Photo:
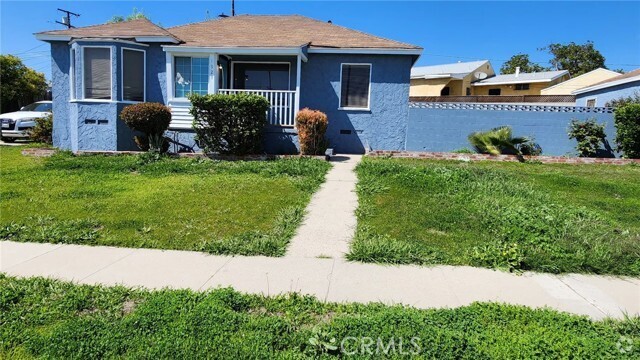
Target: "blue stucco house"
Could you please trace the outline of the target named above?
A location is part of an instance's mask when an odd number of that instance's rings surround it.
[[[632,71],[575,91],[573,93],[576,97],[576,106],[585,107],[603,107],[612,100],[629,97],[636,95],[640,95],[640,68]]]
[[[333,24],[301,16],[264,16],[242,15],[189,24],[164,29],[144,19],[117,23],[37,33],[36,38],[51,44],[53,89],[54,146],[72,151],[91,150],[135,150],[131,132],[117,116],[126,105],[143,101],[164,103],[172,109],[172,121],[167,136],[179,143],[196,148],[187,97],[190,92],[202,94],[250,92],[265,96],[271,102],[264,148],[271,153],[291,153],[297,150],[297,138],[294,121],[297,110],[307,107],[325,112],[329,119],[328,138],[332,147],[343,153],[362,153],[369,149],[399,150],[404,148],[408,113],[410,70],[422,51],[420,47],[374,36]]]

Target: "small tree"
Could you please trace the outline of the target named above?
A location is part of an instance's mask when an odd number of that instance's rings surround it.
[[[614,120],[617,129],[616,138],[617,150],[622,152],[624,157],[629,158],[640,158],[640,104],[631,103],[615,109]]]
[[[267,123],[266,116],[270,104],[266,98],[258,95],[241,93],[229,95],[223,94],[214,94],[204,95],[192,94],[188,97],[192,105],[190,112],[194,119],[193,123],[199,145],[208,153],[214,153],[238,155],[256,154],[261,152],[264,129]]]
[[[34,119],[36,124],[29,132],[29,136],[32,141],[41,143],[52,144],[53,117],[53,114],[48,114],[41,118]]]
[[[519,146],[528,142],[530,140],[525,137],[513,137],[512,130],[508,125],[483,132],[475,132],[469,135],[468,139],[470,143],[478,153],[497,155],[503,154],[522,155]]]
[[[601,148],[601,145],[604,145],[606,136],[605,131],[605,124],[598,124],[595,118],[591,118],[584,121],[574,119],[571,121],[568,134],[570,139],[577,139],[577,144],[576,148],[580,157],[594,157]]]
[[[549,69],[540,65],[529,60],[529,54],[515,54],[507,61],[501,66],[500,71],[501,74],[513,74],[516,72],[516,68],[519,67],[521,72],[526,73],[541,72]]]
[[[305,155],[322,155],[325,151],[328,145],[325,135],[328,124],[327,116],[322,112],[306,108],[300,111],[299,111],[296,117],[296,127],[298,131],[298,137],[300,144],[301,153]]]
[[[623,97],[608,101],[605,105],[607,107],[619,108],[629,104],[640,104],[640,92],[636,91],[633,95],[625,97]]]
[[[120,114],[120,118],[132,130],[144,133],[144,138],[137,136],[135,138],[139,147],[144,150],[148,149],[155,152],[165,152],[168,148],[168,144],[165,139],[164,134],[171,122],[171,110],[166,106],[159,103],[140,103],[131,105],[125,107]]]
[[[128,15],[125,17],[121,15],[114,15],[111,19],[106,22],[109,23],[116,23],[134,20],[139,19],[148,19],[148,17],[144,14],[142,10],[139,11],[138,9],[134,7],[132,13]]]
[[[567,44],[553,43],[539,50],[547,50],[553,57],[550,61],[553,67],[557,69],[568,70],[573,77],[589,72],[598,68],[606,68],[604,56],[596,49],[592,41],[588,41],[584,44],[578,44],[571,42]]]
[[[33,102],[44,95],[48,86],[44,74],[37,72],[23,64],[21,59],[12,55],[0,55],[0,109],[1,113],[18,110],[23,106]]]

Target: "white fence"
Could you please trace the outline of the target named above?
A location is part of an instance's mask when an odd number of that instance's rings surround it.
[[[219,94],[229,94],[246,93],[259,95],[264,97],[270,102],[271,106],[267,113],[268,122],[273,125],[284,126],[294,126],[295,122],[295,91],[271,90],[252,90],[230,89],[219,89]]]

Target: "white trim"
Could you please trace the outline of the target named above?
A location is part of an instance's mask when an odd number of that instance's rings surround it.
[[[473,86],[484,86],[501,85],[505,85],[525,83],[541,83],[553,81],[564,76],[569,74],[568,70],[564,70],[564,71],[557,75],[549,78],[541,79],[533,79],[529,80],[525,79],[514,79],[502,81],[492,82],[482,82],[491,79],[493,78],[487,78],[489,79],[479,81],[471,84]],[[496,76],[501,76],[500,74]]]
[[[291,91],[291,63],[289,62],[264,61],[263,61],[231,61],[231,80],[230,89],[235,90],[233,86],[234,74],[234,64],[238,63],[242,63],[265,64],[287,64],[288,66],[288,80],[287,82],[288,86],[286,90],[287,91]],[[247,90],[261,90],[259,89],[244,89]],[[273,90],[276,91],[284,91],[282,90]]]
[[[95,99],[74,99],[76,100],[71,100],[68,102],[73,103],[117,103],[119,102],[115,100]]]
[[[301,82],[301,59],[302,57],[300,53],[297,57],[296,62],[296,83],[294,103],[295,108],[294,109],[294,125],[295,123],[295,119],[300,109],[300,104]]]
[[[584,88],[571,92],[575,95],[593,91],[603,89],[636,81],[640,81],[640,75],[622,79],[615,81],[610,81],[605,83]]]
[[[174,79],[175,63],[175,56],[181,57],[200,58],[205,58],[209,59],[211,58],[202,53],[198,54],[186,53],[173,53],[167,52],[166,63],[168,84],[167,91],[168,92],[171,90],[167,97],[169,101],[176,100],[182,102],[189,102],[188,98],[184,97],[175,97]]]
[[[585,107],[596,107],[597,103],[597,97],[590,97],[585,99]],[[589,106],[588,104],[592,99],[594,102],[593,106]]]
[[[209,56],[209,73],[208,94],[216,94],[219,87],[218,81],[219,83],[219,74],[220,72],[218,68],[218,54],[214,53]]]
[[[116,43],[120,43],[124,44],[142,46],[146,47],[150,46],[146,44],[142,44],[131,41],[118,39],[108,38],[76,38],[68,42],[70,45],[75,43],[86,42],[99,42]],[[81,46],[85,46],[86,45],[78,44]],[[92,45],[88,45],[86,46],[90,46]]]
[[[138,36],[134,39],[138,42],[168,42],[176,44],[180,42],[174,38],[170,36]]]
[[[69,41],[71,40],[71,36],[67,35],[63,35],[45,34],[35,34],[35,36],[37,40],[46,41]]]
[[[146,102],[146,50],[125,47],[121,47],[120,56],[121,77],[120,80],[120,98],[122,102],[129,103],[137,103],[140,101],[125,100],[124,97],[124,50],[143,52],[143,98],[142,102]]]
[[[82,88],[82,100],[96,100],[100,102],[114,102],[113,85],[113,56],[112,52],[113,52],[112,46],[104,46],[84,45],[81,46],[82,52],[82,82],[81,80]],[[110,100],[100,99],[87,99],[85,95],[85,86],[84,82],[85,76],[85,50],[88,48],[109,48],[110,80]]]
[[[71,46],[69,50],[70,52],[69,77],[70,92],[69,96],[71,100],[75,100],[77,98],[76,93],[75,84],[76,86],[76,78],[75,80],[76,72],[75,66],[76,64],[75,57],[76,53],[76,49],[72,47]]]
[[[339,97],[339,106],[338,110],[361,111],[371,111],[371,90],[372,80],[371,82],[372,76],[372,63],[340,63],[340,72]],[[345,65],[364,65],[369,66],[369,79],[367,107],[366,108],[360,107],[342,107],[342,80],[343,66]]]
[[[314,47],[308,49],[308,53],[341,54],[372,54],[395,55],[414,55],[421,56],[423,49],[397,49],[375,48],[312,48]]]
[[[215,53],[227,55],[285,55],[294,56],[301,55],[304,62],[306,62],[307,58],[302,51],[302,47],[245,47],[247,48],[239,47],[191,47],[185,46],[163,45],[162,47],[165,52],[180,53]]]

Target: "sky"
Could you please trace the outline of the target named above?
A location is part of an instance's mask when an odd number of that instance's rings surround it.
[[[431,1],[255,1],[236,0],[236,14],[300,14],[380,36],[421,46],[425,50],[415,66],[489,59],[497,71],[505,60],[518,53],[527,53],[532,60],[548,67],[550,56],[539,49],[551,43],[585,42],[591,40],[605,57],[607,68],[629,71],[640,67],[640,2],[588,2],[584,1],[550,2],[500,1],[496,2],[476,1],[467,2],[457,1],[438,2]],[[63,16],[56,8],[69,10],[82,15],[71,22],[77,27],[104,23],[114,15],[129,15],[137,7],[153,21],[167,27],[213,18],[223,12],[229,15],[231,1],[103,1],[87,0],[65,1],[16,1],[0,0],[0,53],[17,55],[29,66],[43,73],[50,79],[50,58],[47,44],[34,39],[33,33],[46,30],[60,29],[64,26],[54,23]]]

